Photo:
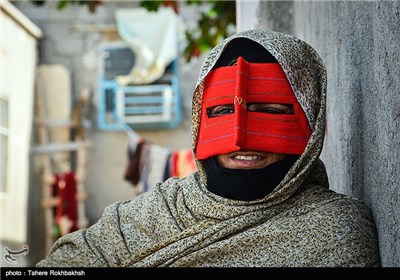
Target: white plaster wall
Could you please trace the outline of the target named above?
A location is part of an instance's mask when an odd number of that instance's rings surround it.
[[[1,23],[1,46],[0,61],[1,65],[0,80],[0,93],[8,102],[8,136],[8,152],[7,159],[3,158],[0,160],[7,160],[8,164],[7,175],[7,185],[4,192],[0,194],[1,206],[1,240],[23,243],[27,240],[28,193],[30,185],[29,179],[30,165],[30,146],[32,127],[33,106],[34,94],[34,78],[36,59],[36,43],[37,38],[27,30],[30,26],[25,26],[24,23],[30,24],[39,35],[40,31],[22,15],[18,13],[12,13],[15,10],[2,6],[0,19]],[[13,16],[9,16],[11,11]]]

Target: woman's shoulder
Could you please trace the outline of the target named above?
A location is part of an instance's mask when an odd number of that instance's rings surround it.
[[[345,194],[339,193],[333,190],[326,190],[325,192],[326,194],[320,202],[319,208],[324,215],[329,216],[334,216],[339,217],[343,219],[354,219],[354,217],[358,217],[368,219],[372,219],[372,216],[369,207],[361,200],[355,197]]]
[[[317,242],[322,254],[326,251],[337,261],[336,265],[341,266],[379,266],[379,255],[377,229],[371,212],[366,204],[359,199],[345,194],[338,193],[332,190],[320,189],[310,193],[308,197],[303,202],[303,206],[299,207],[300,211],[295,215],[291,215],[291,220],[295,220],[301,224],[303,231],[310,232]]]
[[[300,200],[303,205],[304,203],[304,208],[314,212],[313,215],[317,211],[322,217],[331,216],[344,219],[349,217],[354,218],[354,216],[372,219],[371,213],[367,205],[361,200],[355,197],[337,192],[331,189],[319,188],[313,187],[304,192],[300,196]]]

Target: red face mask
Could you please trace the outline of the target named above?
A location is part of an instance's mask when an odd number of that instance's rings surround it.
[[[196,148],[196,157],[200,160],[217,155],[224,154],[240,150],[253,150],[285,154],[302,154],[308,142],[311,132],[307,119],[293,92],[284,72],[278,63],[248,63],[240,56],[236,65],[219,68],[210,72],[205,78],[199,135]],[[275,110],[274,106],[285,108],[285,110]]]

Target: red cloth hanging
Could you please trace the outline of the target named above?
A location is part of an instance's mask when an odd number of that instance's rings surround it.
[[[60,230],[59,234],[62,236],[68,233],[75,231],[79,229],[77,224],[78,222],[77,192],[77,184],[76,177],[74,172],[69,172],[62,174],[55,174],[53,187],[55,188],[54,192],[59,198],[55,213],[55,221]]]

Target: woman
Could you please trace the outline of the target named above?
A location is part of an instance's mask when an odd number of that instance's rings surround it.
[[[101,219],[91,227],[67,235],[57,240],[49,254],[38,266],[91,266],[136,267],[175,266],[194,267],[257,267],[342,266],[380,266],[375,225],[366,207],[360,201],[328,190],[328,181],[324,165],[319,158],[324,140],[326,100],[326,73],[324,65],[316,51],[306,43],[291,36],[266,30],[251,30],[232,35],[212,50],[204,62],[193,96],[192,125],[192,144],[198,171],[182,179],[171,178],[131,201],[119,202],[107,207]]]

